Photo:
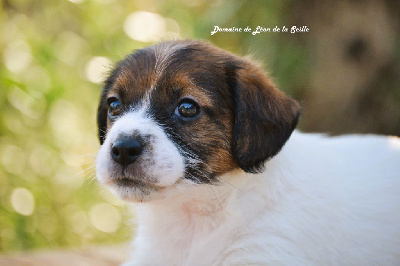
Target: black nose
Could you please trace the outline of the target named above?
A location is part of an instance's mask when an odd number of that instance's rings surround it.
[[[143,148],[141,142],[136,139],[132,138],[121,138],[123,139],[119,139],[112,145],[111,150],[111,156],[115,162],[116,162],[123,166],[127,166],[132,163],[138,158],[141,153]]]

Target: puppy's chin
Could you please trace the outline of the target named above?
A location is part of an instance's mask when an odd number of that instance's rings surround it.
[[[188,180],[180,179],[175,184],[168,186],[158,186],[154,184],[137,181],[130,179],[122,178],[124,179],[117,179],[110,183],[106,184],[112,193],[123,200],[131,202],[145,202],[161,200],[178,196],[185,187],[189,187],[194,185],[193,181]]]
[[[152,186],[141,184],[124,184],[114,183],[108,186],[112,193],[123,200],[133,202],[145,202],[149,201],[163,198],[162,196],[164,188]],[[127,181],[122,181],[125,182]]]
[[[116,196],[126,201],[133,202],[144,202],[163,199],[175,195],[182,185],[186,186],[187,185],[194,184],[194,182],[184,178],[184,173],[183,169],[177,170],[184,166],[181,165],[171,172],[171,168],[165,169],[163,167],[156,163],[156,167],[143,167],[139,160],[137,163],[130,167],[124,168],[112,161],[106,149],[100,151],[97,160],[96,166],[97,178],[99,182],[105,186]]]
[[[107,156],[101,156],[105,154],[100,151],[97,161],[97,178],[99,182],[105,186],[117,197],[125,201],[134,202],[146,202],[156,200],[164,199],[168,196],[175,193],[173,192],[180,189],[176,188],[181,184],[191,182],[188,180],[184,180],[183,176],[180,172],[176,173],[168,173],[167,169],[158,168],[157,171],[153,171],[153,167],[143,169],[140,164],[125,168],[115,163]]]

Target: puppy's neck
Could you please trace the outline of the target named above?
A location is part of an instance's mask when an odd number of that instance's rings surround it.
[[[140,225],[160,227],[160,223],[166,225],[169,223],[177,225],[196,226],[204,220],[206,222],[212,221],[216,222],[225,219],[231,215],[230,205],[237,201],[239,196],[243,190],[247,190],[248,185],[251,180],[245,176],[241,170],[237,170],[229,173],[219,178],[219,184],[215,185],[205,184],[190,187],[183,191],[180,195],[166,199],[134,204],[134,208],[137,214]]]
[[[193,254],[207,254],[207,247],[214,244],[220,243],[214,250],[217,254],[221,248],[236,235],[231,232],[245,227],[259,215],[264,212],[269,200],[262,196],[265,179],[264,174],[247,175],[241,169],[219,177],[220,182],[218,186],[204,184],[190,187],[178,196],[165,199],[134,204],[137,223],[134,258],[142,254],[156,254],[172,264],[180,265]]]

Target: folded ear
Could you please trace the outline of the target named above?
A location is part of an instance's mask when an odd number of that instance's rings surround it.
[[[281,91],[275,88],[273,84],[258,66],[245,61],[235,72],[235,81],[232,85],[236,107],[236,113],[234,131],[233,154],[239,165],[245,172],[254,173],[262,171],[265,162],[277,154],[281,149],[290,136],[297,124],[300,113],[300,107],[296,101],[288,97]]]

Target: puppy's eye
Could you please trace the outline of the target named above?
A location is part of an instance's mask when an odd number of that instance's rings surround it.
[[[109,117],[112,119],[113,119],[122,113],[123,109],[123,105],[118,99],[113,97],[108,100],[109,107],[108,112]]]
[[[186,99],[185,99],[178,105],[175,111],[175,114],[182,117],[187,118],[192,118],[196,116],[199,113],[200,109],[199,105],[192,100]]]

